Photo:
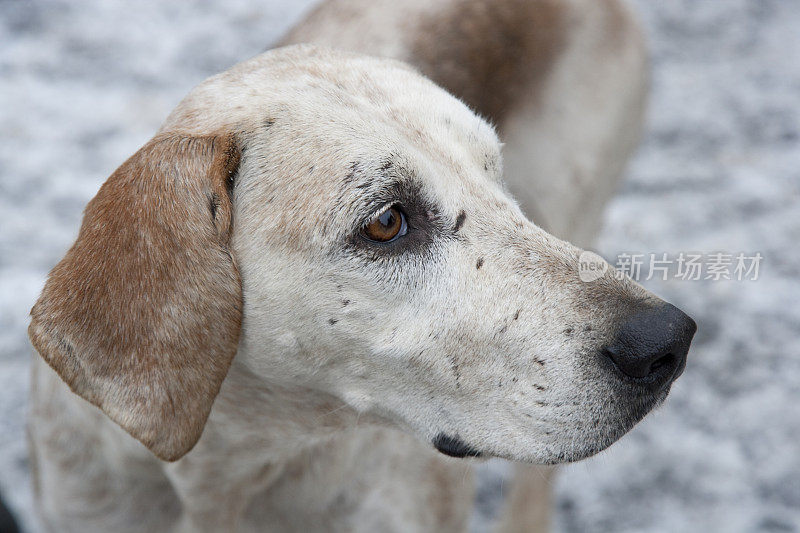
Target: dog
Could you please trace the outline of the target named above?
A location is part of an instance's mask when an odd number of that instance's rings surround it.
[[[646,91],[646,54],[636,22],[617,0],[447,0],[440,3],[332,0],[311,13],[277,47],[202,82],[178,105],[151,140],[114,172],[87,206],[77,241],[52,271],[32,312],[29,333],[34,348],[29,432],[35,492],[42,521],[52,531],[463,531],[469,522],[474,492],[468,457],[499,458],[536,465],[553,465],[587,458],[611,445],[667,396],[671,383],[682,373],[696,325],[690,317],[610,269],[588,283],[579,276],[580,243],[589,243],[600,224],[600,214],[638,137]],[[522,469],[500,528],[529,531],[543,523],[543,510],[526,499],[541,487]]]

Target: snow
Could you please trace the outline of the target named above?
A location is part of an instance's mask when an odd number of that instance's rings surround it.
[[[800,282],[800,62],[800,5],[783,0],[635,0],[635,5],[651,42],[653,70],[650,121],[642,147],[630,167],[628,180],[611,206],[597,249],[611,259],[621,252],[759,252],[764,256],[758,281],[647,281],[643,284],[687,311],[700,324],[689,364],[666,404],[617,444],[595,458],[562,468],[557,478],[556,530],[561,532],[800,531]],[[198,81],[264,49],[312,4],[311,0],[136,2],[44,0],[32,2],[0,2],[0,203],[3,212],[0,257],[0,491],[30,531],[35,531],[24,435],[28,367],[27,314],[48,272],[76,236],[82,209],[109,173],[149,138],[172,107]],[[484,474],[486,499],[509,468],[496,463]]]

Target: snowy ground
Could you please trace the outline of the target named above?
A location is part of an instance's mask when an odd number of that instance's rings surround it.
[[[764,256],[758,281],[645,281],[645,285],[690,312],[700,327],[687,369],[666,405],[610,450],[589,461],[563,468],[557,482],[557,530],[565,532],[800,531],[800,282],[800,14],[797,0],[636,0],[653,47],[653,91],[650,128],[623,190],[611,207],[598,249],[610,259],[620,252],[759,252]],[[30,527],[31,500],[24,443],[24,424],[29,348],[25,332],[28,312],[48,271],[75,237],[83,206],[111,171],[146,140],[184,93],[202,79],[262,50],[313,2],[309,0],[242,0],[120,3],[100,0],[28,2],[0,0],[0,279],[0,491]]]

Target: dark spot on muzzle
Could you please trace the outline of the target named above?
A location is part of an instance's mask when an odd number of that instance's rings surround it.
[[[466,214],[462,209],[458,215],[456,219],[455,224],[453,229],[453,233],[455,233],[459,231],[463,225],[464,222],[466,218]]]
[[[469,456],[472,457],[477,457],[481,456],[481,452],[462,441],[457,435],[453,436],[447,435],[443,433],[439,433],[433,440],[434,447],[440,452],[446,455],[453,457],[461,458]]]

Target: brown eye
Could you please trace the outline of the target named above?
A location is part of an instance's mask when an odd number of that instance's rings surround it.
[[[363,231],[364,236],[370,240],[383,243],[392,241],[407,233],[407,225],[405,216],[401,210],[396,206],[391,206],[373,219],[364,226]]]

